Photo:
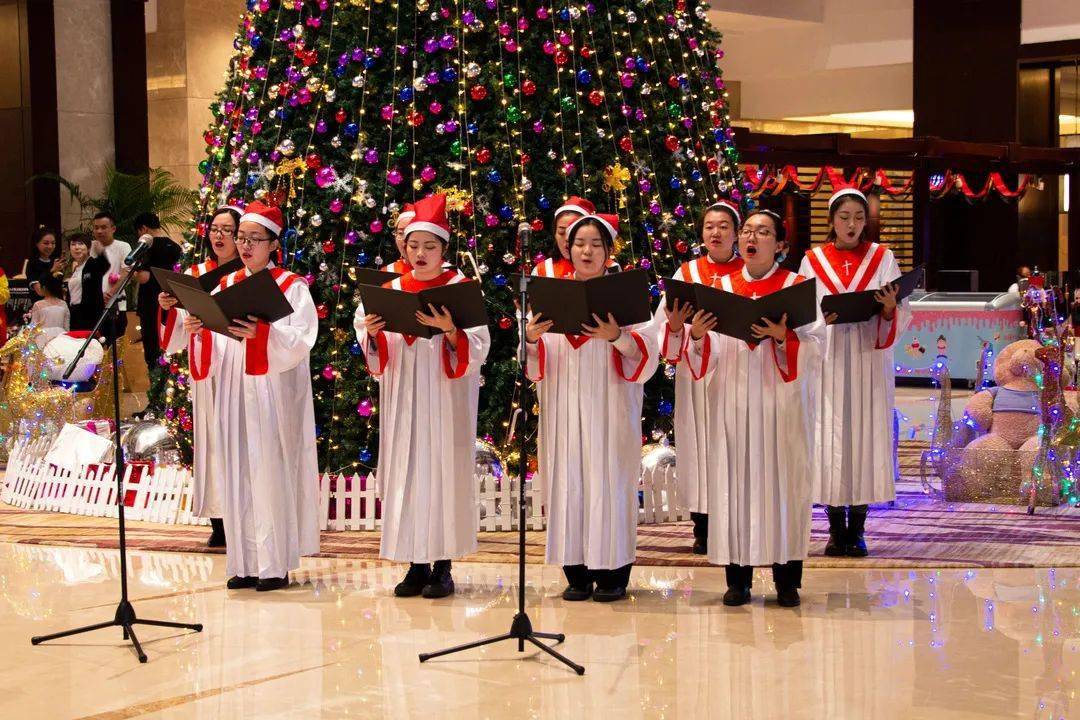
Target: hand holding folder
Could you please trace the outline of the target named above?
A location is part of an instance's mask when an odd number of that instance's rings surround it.
[[[385,331],[418,337],[430,338],[443,333],[442,329],[424,323],[418,318],[418,314],[436,318],[441,312],[449,312],[455,328],[463,330],[488,324],[488,317],[479,282],[467,281],[424,290],[414,293],[371,285],[360,284],[358,289],[366,314],[379,316],[385,324]]]
[[[605,322],[610,314],[621,328],[651,320],[648,274],[643,270],[632,270],[602,276],[584,281],[580,280],[532,276],[528,278],[528,296],[531,311],[553,322],[549,332],[560,334],[582,334],[584,325],[596,326],[598,317]]]
[[[814,322],[817,317],[816,281],[812,279],[791,286],[757,299],[749,298],[700,284],[693,284],[670,280],[666,281],[668,289],[674,283],[691,286],[694,290],[692,301],[695,308],[713,315],[716,321],[713,331],[752,344],[760,343],[759,330],[766,325],[765,319],[774,324],[786,319],[787,329],[794,329]]]
[[[152,272],[166,291],[177,298],[177,304],[191,315],[202,321],[204,327],[214,332],[239,339],[229,328],[237,319],[247,321],[250,316],[269,323],[275,322],[291,314],[293,309],[273,277],[266,269],[212,295],[204,287],[199,278],[172,272],[159,268],[151,268]]]
[[[879,289],[823,296],[821,303],[822,312],[827,315],[833,314],[837,316],[832,324],[842,324],[864,322],[872,319],[881,312],[883,305],[875,299]],[[921,284],[925,269],[923,265],[901,275],[895,282],[885,284],[887,288],[895,284],[898,289],[896,299],[898,303],[909,296]]]

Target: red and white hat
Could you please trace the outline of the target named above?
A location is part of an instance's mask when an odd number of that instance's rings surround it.
[[[842,198],[850,196],[858,199],[864,204],[868,204],[866,196],[859,190],[855,187],[843,187],[835,191],[831,196],[827,207],[831,210],[835,203],[839,202]]]
[[[240,223],[251,222],[261,225],[269,230],[276,236],[280,234],[284,226],[284,222],[282,213],[280,209],[266,204],[260,201],[253,201],[246,208],[244,213],[240,219]]]
[[[716,210],[727,211],[732,215],[736,225],[741,225],[742,220],[738,206],[732,201],[725,199],[720,199],[712,204],[706,209],[706,213]]]
[[[604,228],[608,234],[612,244],[614,244],[619,232],[619,220],[617,215],[611,214],[588,214],[575,221],[568,229],[568,236],[573,232],[575,227],[587,220],[594,220],[599,222]]]
[[[592,215],[596,213],[595,205],[587,199],[575,196],[571,196],[566,202],[555,210],[554,217],[557,219],[559,215],[565,212],[572,212],[584,216]]]
[[[450,226],[446,211],[446,194],[437,194],[417,201],[414,206],[414,216],[405,229],[405,236],[417,231],[427,231],[437,236],[444,242],[448,242],[450,238]]]
[[[406,203],[398,216],[398,221],[404,220],[411,221],[416,216],[415,205],[412,203]]]

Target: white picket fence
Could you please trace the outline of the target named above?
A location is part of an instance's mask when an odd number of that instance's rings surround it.
[[[50,464],[43,459],[49,442],[44,440],[18,444],[10,455],[0,497],[0,501],[24,509],[103,517],[117,517],[116,479],[112,464],[89,465],[74,473]],[[170,524],[199,525],[209,522],[191,513],[192,476],[190,470],[181,467],[159,466],[150,473],[147,468],[127,465],[124,478],[125,515],[128,519]],[[340,531],[376,530],[381,527],[381,504],[374,475],[324,475],[320,476],[321,526],[323,530]],[[512,531],[518,528],[517,478],[485,474],[477,477],[479,487],[477,524],[481,531]],[[679,506],[674,466],[667,466],[643,473],[640,486],[639,524],[654,524],[688,519],[689,514]],[[543,501],[532,481],[527,481],[525,491],[527,503],[526,528],[532,530],[544,530]]]

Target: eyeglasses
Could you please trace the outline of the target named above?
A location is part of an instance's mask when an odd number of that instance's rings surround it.
[[[740,237],[747,238],[755,236],[759,239],[766,239],[775,236],[775,232],[770,228],[763,226],[755,227],[745,227],[739,232]]]
[[[211,226],[209,230],[210,234],[216,234],[224,236],[230,236],[234,235],[235,231],[233,228],[229,228],[217,226]]]
[[[238,233],[236,237],[236,245],[253,245],[260,242],[270,242],[270,237],[259,237],[247,235],[248,234]]]

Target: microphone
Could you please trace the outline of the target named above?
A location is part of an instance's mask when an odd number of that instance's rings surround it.
[[[520,242],[528,242],[531,238],[533,230],[531,224],[527,222],[523,222],[518,225],[517,236]]]
[[[155,237],[149,234],[144,234],[139,238],[136,246],[127,256],[124,261],[124,265],[129,266],[134,266],[146,255],[155,241]]]

